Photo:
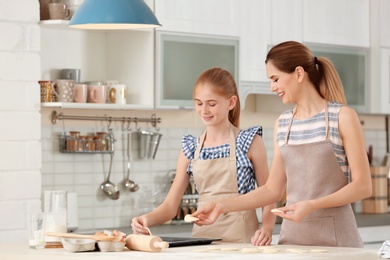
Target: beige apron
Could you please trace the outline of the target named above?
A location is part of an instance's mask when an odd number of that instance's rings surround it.
[[[326,103],[325,109],[326,131],[326,140],[313,143],[294,145],[287,144],[294,115],[291,120],[286,136],[285,143],[281,149],[281,152],[285,168],[287,180],[287,205],[300,201],[320,198],[335,192],[347,185],[347,179],[341,169],[334,154],[332,144],[329,138],[328,115],[328,107]],[[338,207],[322,209],[317,210],[308,215],[301,223],[296,223],[292,221],[283,220],[280,235],[279,244],[314,245],[318,246],[347,247],[364,247],[357,227],[355,217],[350,204]]]
[[[236,158],[236,137],[239,131],[236,127],[231,126],[230,135],[230,157],[207,160],[199,160],[198,158],[206,136],[206,131],[201,137],[192,162],[193,176],[199,195],[199,199],[198,204],[199,206],[207,202],[232,197],[239,196],[238,189]],[[201,226],[193,225],[192,237],[217,238],[222,238],[222,241],[231,242],[235,242],[250,243],[251,238],[259,227],[257,216],[255,210],[245,211],[226,213],[221,215],[213,225]]]

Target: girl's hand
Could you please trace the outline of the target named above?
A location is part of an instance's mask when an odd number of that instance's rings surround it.
[[[215,202],[210,202],[206,204],[199,207],[192,215],[193,216],[199,218],[199,220],[195,222],[195,224],[200,226],[213,224],[218,218],[221,214],[222,213],[217,207]]]
[[[271,244],[272,240],[272,232],[266,230],[262,228],[258,230],[257,230],[254,235],[251,239],[251,243],[255,246],[266,246]]]
[[[140,234],[149,235],[149,230],[144,227],[147,227],[147,221],[146,217],[140,216],[142,217],[134,217],[132,220],[131,227],[133,231],[134,234]]]
[[[273,212],[274,214],[283,218],[287,220],[293,221],[297,223],[299,223],[309,214],[313,211],[315,210],[310,201],[302,201],[294,204],[292,204],[288,206],[277,208],[282,211],[283,211],[283,213],[277,212]]]

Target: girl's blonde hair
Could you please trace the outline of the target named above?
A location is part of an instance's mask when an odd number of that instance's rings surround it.
[[[235,96],[237,97],[236,105],[233,109],[229,111],[229,115],[228,116],[229,120],[235,127],[239,128],[240,110],[240,102],[237,89],[236,83],[232,75],[227,71],[221,68],[212,68],[203,72],[198,78],[195,85],[193,92],[193,96],[194,98],[197,88],[201,85],[208,84],[212,89],[214,91],[218,94],[229,99],[230,97]]]
[[[286,73],[292,73],[298,65],[302,67],[308,75],[309,79],[314,85],[318,93],[324,98],[330,101],[341,103],[346,105],[347,103],[344,93],[342,82],[337,71],[331,61],[325,57],[315,57],[308,47],[307,47],[301,43],[293,41],[286,41],[275,46],[268,52],[265,63],[271,62],[279,70]]]

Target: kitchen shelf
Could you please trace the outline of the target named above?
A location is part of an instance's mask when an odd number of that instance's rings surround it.
[[[41,103],[41,107],[57,108],[78,109],[98,109],[119,110],[128,110],[132,109],[135,110],[150,110],[154,109],[152,107],[147,105],[129,104],[111,104],[103,103],[105,104],[93,103],[83,103],[61,102],[43,102],[45,103]]]
[[[68,28],[69,20],[43,20],[39,22],[39,25],[43,27],[51,28],[62,29],[66,29]]]

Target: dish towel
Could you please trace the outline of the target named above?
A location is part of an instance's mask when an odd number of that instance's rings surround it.
[[[377,254],[379,256],[383,259],[390,259],[390,240],[387,240],[383,242],[383,244],[379,250]]]

